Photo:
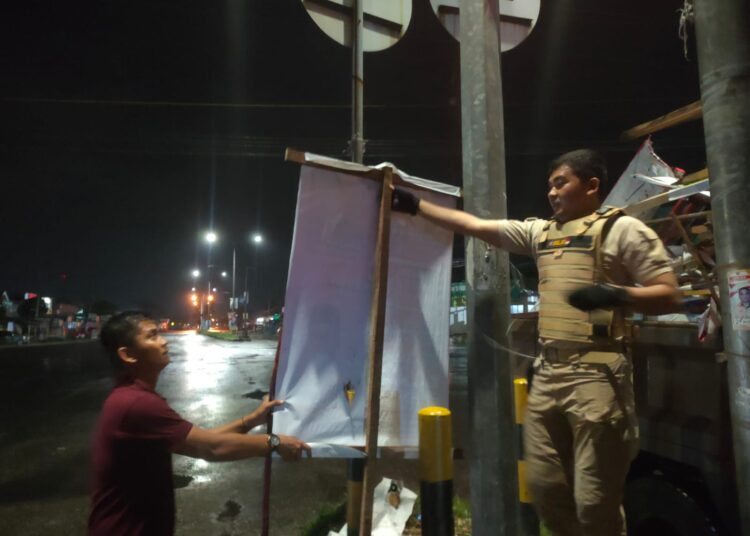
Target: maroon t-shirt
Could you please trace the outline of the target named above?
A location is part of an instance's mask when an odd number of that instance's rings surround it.
[[[169,407],[165,399],[138,380],[116,386],[104,403],[93,441],[92,488],[92,506],[88,527],[89,536],[171,536],[174,532],[174,501],[171,450],[186,437],[193,425],[183,419]]]

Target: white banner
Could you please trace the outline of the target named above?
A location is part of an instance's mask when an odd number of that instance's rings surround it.
[[[299,437],[305,441],[345,446],[363,446],[367,381],[368,336],[380,188],[377,182],[337,172],[302,165],[285,306],[284,330],[275,395],[287,403],[274,414],[274,431]],[[452,234],[414,216],[392,213],[391,238],[381,390],[379,446],[416,446],[418,442],[417,413],[422,407],[448,404],[448,343]],[[445,206],[455,206],[455,198],[419,190],[418,196]]]

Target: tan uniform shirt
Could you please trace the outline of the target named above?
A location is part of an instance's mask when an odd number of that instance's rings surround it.
[[[661,241],[653,230],[636,218],[621,215],[613,224],[603,244],[602,266],[604,273],[612,283],[625,286],[643,285],[659,275],[672,271],[668,255]],[[539,219],[528,219],[524,221],[512,220],[500,220],[499,227],[500,246],[511,253],[527,255],[537,259],[537,249],[540,235],[547,221]],[[571,343],[558,344],[564,341],[555,341],[554,346],[569,347]]]

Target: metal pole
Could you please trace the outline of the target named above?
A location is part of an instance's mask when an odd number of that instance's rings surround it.
[[[364,84],[363,61],[363,34],[364,0],[354,0],[353,5],[351,26],[352,62],[352,113],[351,118],[352,138],[350,142],[351,157],[353,162],[362,163],[364,151],[363,130],[363,98]],[[358,535],[360,531],[363,487],[365,464],[365,459],[347,459],[347,524],[349,536]]]
[[[738,299],[729,295],[729,276],[738,272],[750,275],[750,242],[747,238],[747,229],[750,225],[750,181],[750,47],[750,0],[695,0],[695,21],[704,126],[710,183],[723,324],[724,351],[727,358],[728,391],[731,413],[740,520],[743,534],[750,535],[750,333],[748,327],[735,323],[732,301]]]
[[[209,274],[208,275],[207,289],[206,300],[206,313],[207,325],[206,330],[210,329],[211,324],[210,307],[211,299],[210,301],[211,292],[210,269],[210,264],[208,270]]]
[[[364,83],[363,60],[363,8],[364,0],[354,0],[352,25],[352,134],[351,145],[352,161],[362,163],[364,151],[363,126],[363,101]]]
[[[232,296],[231,305],[230,309],[234,310],[236,309],[235,302],[235,288],[236,276],[235,278],[236,272],[236,247],[233,247],[233,253],[232,276]]]
[[[492,339],[505,347],[509,346],[506,330],[510,320],[509,261],[506,252],[488,249],[484,243],[476,239],[466,238],[467,311],[469,327],[468,386],[471,441],[469,450],[473,534],[479,536],[515,535],[519,533],[519,506],[517,500],[518,480],[511,356],[490,343]],[[498,4],[496,0],[462,0],[460,11],[460,32],[464,206],[467,211],[483,218],[505,218],[507,213],[502,89],[500,63]]]

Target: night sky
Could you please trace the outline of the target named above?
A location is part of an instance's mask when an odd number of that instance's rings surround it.
[[[210,226],[221,236],[210,261],[231,272],[231,247],[238,248],[237,288],[243,291],[246,267],[258,306],[282,304],[296,200],[298,166],[282,161],[286,146],[345,158],[350,129],[350,51],[326,37],[310,19],[299,0],[239,0],[64,2],[51,0],[7,3],[0,10],[0,176],[1,192],[0,290],[31,291],[84,303],[105,298],[121,307],[146,307],[158,315],[185,316],[193,266],[205,270],[207,249],[200,236]],[[640,143],[618,141],[621,131],[700,98],[694,44],[689,45],[692,61],[685,61],[677,33],[679,0],[542,0],[541,18],[530,38],[502,58],[505,107],[509,209],[511,217],[546,216],[545,174],[548,161],[563,151],[590,145],[605,152],[612,177],[617,178]],[[366,163],[392,162],[412,174],[453,184],[461,184],[459,47],[435,18],[428,0],[414,0],[413,18],[405,37],[395,47],[365,56],[365,113]],[[694,172],[705,164],[701,125],[698,121],[654,136],[656,151],[669,163]],[[255,250],[248,240],[254,230],[263,233],[266,242]]]

